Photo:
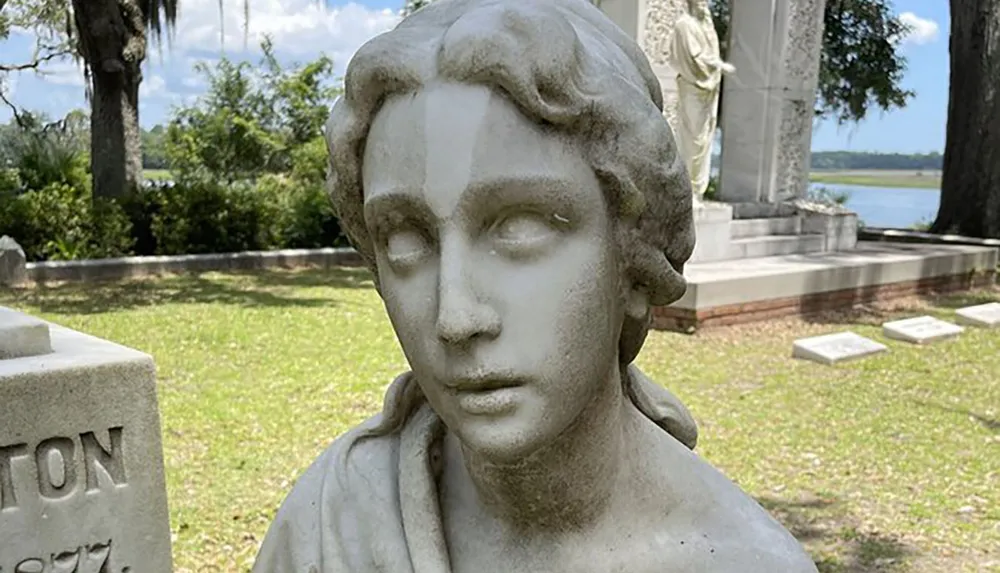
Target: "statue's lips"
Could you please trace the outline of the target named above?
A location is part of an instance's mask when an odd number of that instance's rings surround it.
[[[468,414],[475,416],[496,416],[510,413],[515,410],[522,397],[521,392],[523,385],[514,381],[496,380],[488,380],[469,385],[459,386],[450,390],[459,407]]]
[[[485,375],[480,375],[454,378],[444,383],[451,392],[458,394],[471,393],[483,393],[520,386],[524,385],[524,380],[512,375],[502,374],[489,374]]]

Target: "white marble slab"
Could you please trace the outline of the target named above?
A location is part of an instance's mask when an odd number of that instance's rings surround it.
[[[833,364],[847,360],[858,359],[875,354],[886,351],[887,346],[852,332],[844,332],[796,340],[793,345],[793,357],[812,361],[824,364]]]
[[[964,332],[964,328],[960,326],[929,316],[922,316],[913,318],[888,322],[883,324],[883,333],[887,338],[918,344],[924,344],[956,336]]]
[[[992,328],[996,328],[1000,327],[1000,303],[996,302],[962,308],[956,311],[956,318],[959,323],[977,327]]]

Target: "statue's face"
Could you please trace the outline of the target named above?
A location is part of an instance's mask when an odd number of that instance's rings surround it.
[[[500,461],[516,460],[553,440],[573,422],[616,372],[618,339],[624,315],[612,223],[598,181],[574,142],[545,131],[523,116],[510,102],[485,87],[443,83],[388,100],[376,117],[369,134],[364,157],[365,221],[374,240],[382,297],[405,354],[430,404],[467,448]]]
[[[689,7],[691,15],[700,18],[706,18],[711,16],[711,13],[708,0],[689,0]]]

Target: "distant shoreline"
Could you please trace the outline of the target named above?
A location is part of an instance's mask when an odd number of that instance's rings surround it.
[[[941,186],[941,171],[871,170],[850,170],[822,171],[818,170],[810,173],[810,181],[814,183],[849,185],[868,187],[899,188],[912,188],[939,191]]]
[[[867,187],[900,188],[913,188],[931,190],[940,190],[941,179],[940,172],[932,171],[923,172],[892,170],[846,170],[844,171],[813,171],[810,175],[810,181],[814,183],[827,184],[849,185]],[[151,180],[165,180],[171,177],[169,170],[163,169],[145,169],[144,178]]]

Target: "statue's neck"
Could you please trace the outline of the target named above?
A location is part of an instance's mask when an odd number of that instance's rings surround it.
[[[462,446],[452,434],[447,437],[445,456],[453,460],[460,458],[467,478],[472,484],[483,509],[511,529],[523,532],[558,533],[566,529],[582,528],[598,520],[608,509],[624,471],[628,466],[629,436],[640,423],[641,414],[623,392],[617,370],[614,379],[603,386],[572,425],[553,442],[515,463],[504,464],[483,459]]]

